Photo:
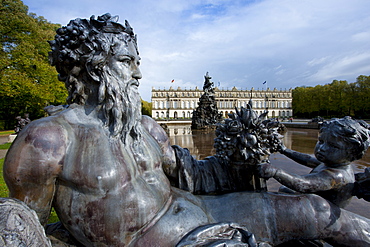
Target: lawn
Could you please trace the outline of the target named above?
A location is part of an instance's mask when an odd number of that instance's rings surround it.
[[[6,135],[15,134],[14,130],[7,130],[5,131],[0,131],[0,136],[2,136]]]
[[[0,159],[0,197],[8,197],[8,194],[9,192],[4,180],[3,175],[3,168],[4,158]]]
[[[12,143],[6,143],[4,144],[0,144],[0,149],[6,150],[10,148],[11,144]]]

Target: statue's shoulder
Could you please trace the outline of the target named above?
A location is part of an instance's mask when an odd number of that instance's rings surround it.
[[[49,106],[43,109],[48,113],[49,117],[45,117],[45,121],[49,121],[50,123],[65,126],[84,125],[82,126],[91,125],[100,125],[101,123],[98,118],[95,111],[91,108],[90,110],[81,105],[74,104],[67,106]]]
[[[146,115],[142,115],[142,117],[141,121],[143,125],[147,125],[149,126],[154,125],[152,126],[157,125],[159,126],[157,122],[152,118],[151,117]]]
[[[46,145],[46,143],[49,145],[53,145],[53,143],[66,143],[71,129],[71,119],[75,118],[77,117],[70,117],[77,114],[72,112],[75,110],[66,108],[65,109],[54,113],[55,114],[49,114],[49,116],[34,120],[23,128],[16,138],[15,142],[21,145],[33,144],[34,145],[39,144]]]
[[[26,144],[39,145],[37,144],[43,145],[47,143],[49,145],[52,143],[64,143],[66,139],[67,133],[67,129],[65,124],[61,124],[61,121],[58,121],[55,117],[46,117],[33,121],[24,128],[17,136],[16,141],[22,142]]]
[[[36,166],[41,168],[49,167],[52,171],[54,167],[56,172],[59,171],[59,167],[58,162],[63,159],[65,152],[70,142],[69,141],[68,128],[58,122],[53,116],[51,116],[38,119],[33,121],[20,131],[7,153],[5,162],[4,163],[4,169],[8,169],[11,173],[14,167],[23,167],[18,171],[29,170],[29,164],[44,164],[38,161],[46,161],[51,162],[57,160],[50,166]]]
[[[164,143],[168,141],[168,137],[165,131],[155,120],[148,116],[144,115],[143,114],[141,122],[143,126],[149,133],[152,136],[160,143]]]
[[[44,108],[45,112],[49,115],[44,119],[47,121],[58,121],[58,119],[61,124],[78,121],[82,119],[86,114],[82,106],[76,105],[77,104],[74,104],[70,105],[61,105],[55,106],[51,105]]]
[[[57,106],[51,105],[44,107],[44,111],[50,116],[56,115],[57,114],[63,111],[69,107],[66,105],[59,105]]]

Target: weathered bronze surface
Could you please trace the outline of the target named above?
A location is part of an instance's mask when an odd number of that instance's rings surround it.
[[[69,94],[67,108],[47,108],[51,116],[34,121],[25,127],[8,151],[4,165],[4,176],[12,197],[22,200],[37,213],[41,223],[45,226],[52,205],[56,211],[65,228],[84,246],[195,246],[203,242],[205,246],[257,246],[273,246],[294,239],[324,239],[329,242],[346,246],[370,246],[370,220],[346,211],[317,195],[289,195],[264,192],[233,191],[235,180],[228,166],[232,164],[246,165],[250,157],[268,161],[268,147],[257,146],[268,140],[275,142],[265,130],[267,124],[243,114],[256,114],[251,111],[242,110],[233,118],[242,124],[237,126],[243,135],[234,136],[240,143],[227,154],[212,157],[199,161],[195,160],[186,149],[171,146],[165,132],[153,119],[141,115],[141,104],[138,89],[141,73],[139,69],[140,58],[137,48],[136,37],[127,22],[124,26],[116,22],[119,18],[106,14],[97,18],[71,20],[69,25],[58,30],[55,40],[51,42],[51,60],[58,70],[60,80],[65,81]],[[255,128],[261,128],[264,132],[252,133]],[[266,138],[259,139],[265,132]]]
[[[301,193],[315,193],[328,200],[338,206],[343,207],[347,206],[354,193],[355,175],[350,162],[363,158],[362,157],[370,145],[369,126],[366,122],[353,120],[349,116],[341,119],[334,119],[330,121],[324,121],[320,130],[320,134],[314,151],[315,157],[288,149],[282,143],[278,146],[278,150],[283,154],[301,164],[314,169],[308,175],[300,175],[294,174],[267,164],[260,165],[260,175],[264,178],[268,178],[272,177],[290,189],[284,188],[281,190],[288,193],[293,193],[297,191]]]

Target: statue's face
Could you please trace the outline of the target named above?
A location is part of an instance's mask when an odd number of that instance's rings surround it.
[[[342,138],[334,136],[329,130],[327,131],[323,131],[320,135],[314,151],[316,158],[320,161],[324,163],[329,166],[334,166],[332,167],[338,166],[342,164],[347,164],[351,161],[351,157],[350,152],[351,148],[348,143],[344,142]]]
[[[123,88],[136,89],[136,91],[139,85],[138,80],[142,78],[142,76],[139,68],[140,62],[140,58],[137,53],[134,43],[130,41],[127,45],[125,42],[120,42],[115,45],[113,55],[109,57],[108,64],[106,64],[110,67],[110,71],[114,74],[112,75],[119,80],[119,82]]]

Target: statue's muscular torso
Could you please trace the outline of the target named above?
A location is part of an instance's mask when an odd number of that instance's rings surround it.
[[[89,239],[93,242],[107,243],[118,246],[129,243],[136,233],[154,220],[156,215],[161,214],[170,204],[170,185],[162,169],[162,161],[173,159],[162,154],[165,148],[152,137],[147,129],[143,128],[141,143],[135,147],[132,142],[125,144],[118,138],[109,138],[108,133],[97,118],[91,117],[81,108],[77,107],[47,118],[35,121],[17,138],[15,147],[11,149],[6,167],[7,181],[12,189],[11,195],[27,202],[37,211],[41,220],[48,214],[43,207],[50,205],[51,199],[60,219],[79,241]],[[52,175],[45,175],[45,181],[27,181],[37,179],[41,173],[47,173]],[[47,190],[48,198],[39,198],[42,193],[37,187]],[[22,151],[28,152],[26,157],[22,157]],[[24,175],[24,170],[29,170],[28,174]],[[18,159],[10,158],[17,155]],[[26,186],[30,186],[28,193]],[[36,202],[42,199],[44,202]]]

